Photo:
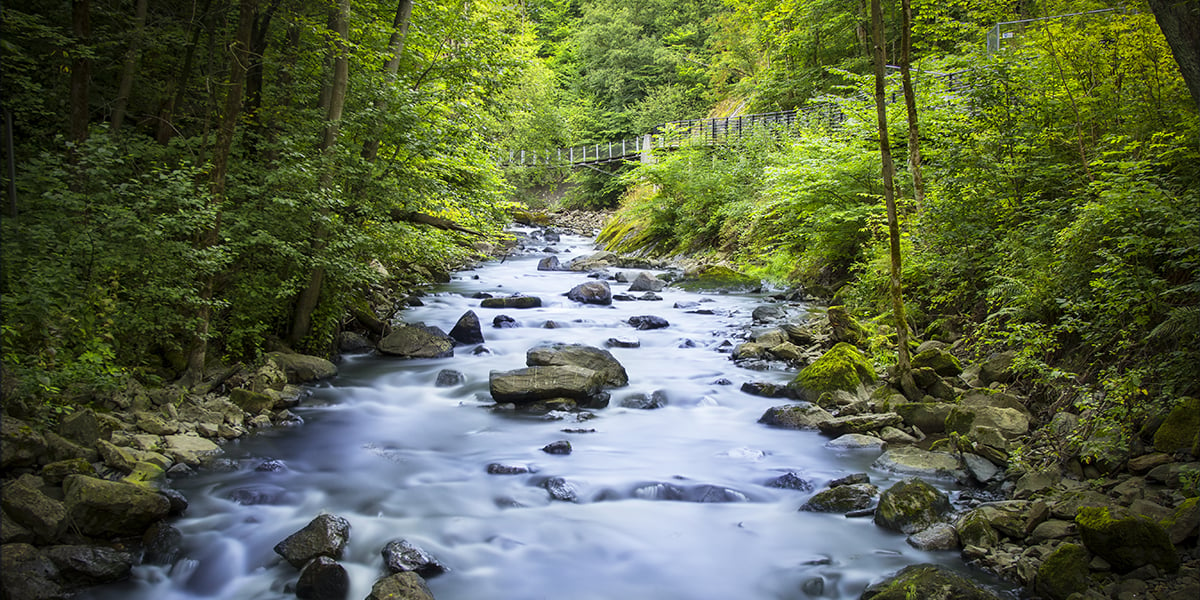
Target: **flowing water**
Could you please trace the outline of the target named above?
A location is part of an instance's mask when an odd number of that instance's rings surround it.
[[[762,296],[730,294],[697,295],[667,288],[659,301],[616,302],[611,306],[580,305],[562,295],[586,279],[582,273],[536,271],[540,250],[463,272],[403,314],[404,320],[450,329],[464,311],[475,310],[483,324],[486,351],[460,346],[451,358],[407,360],[371,355],[347,357],[336,378],[316,388],[295,412],[306,421],[301,427],[262,431],[225,446],[237,469],[203,473],[173,482],[191,501],[186,514],[174,523],[184,534],[182,558],[171,566],[138,566],[132,581],[92,592],[92,599],[287,599],[299,573],[275,554],[272,547],[324,511],[345,517],[353,528],[343,563],[352,578],[351,600],[365,598],[384,569],[380,551],[388,541],[402,537],[427,550],[451,570],[427,582],[438,600],[809,598],[856,598],[868,584],[911,563],[934,562],[962,569],[956,552],[921,552],[866,519],[797,511],[803,502],[832,479],[865,470],[882,490],[898,477],[869,468],[878,452],[829,450],[816,432],[771,429],[756,422],[766,409],[786,402],[752,396],[738,390],[745,380],[786,382],[791,372],[740,370],[718,346],[743,334]],[[637,337],[641,347],[610,349],[629,374],[630,386],[612,391],[612,404],[582,423],[569,413],[561,420],[489,410],[488,371],[522,368],[528,348],[549,341],[603,346],[612,337]],[[543,298],[543,308],[519,310],[480,309],[477,291],[503,295],[519,292]],[[624,397],[659,390],[667,394],[668,406],[654,410],[621,408]],[[592,250],[584,237],[565,236],[554,246],[563,262]],[[576,502],[554,501],[542,484],[549,477],[563,477],[577,492]],[[790,471],[814,483],[814,492],[774,488],[763,484]],[[666,329],[637,331],[624,322],[634,315],[658,315],[671,322]],[[488,475],[487,464],[528,465],[535,472],[518,475]],[[460,370],[467,382],[451,387],[434,386],[442,369]],[[575,449],[570,455],[550,455],[540,448],[566,438]],[[495,330],[490,323],[499,313],[514,317],[522,327]],[[701,301],[707,315],[672,307],[676,302]],[[257,470],[268,459],[283,461],[285,470]],[[952,481],[937,484],[952,492]]]

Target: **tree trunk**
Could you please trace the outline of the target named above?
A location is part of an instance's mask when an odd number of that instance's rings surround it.
[[[190,75],[195,53],[202,30],[203,16],[208,13],[212,0],[206,0],[199,13],[201,17],[194,20],[195,25],[188,46],[186,47],[184,61],[177,79],[167,90],[165,104],[159,113],[156,139],[159,144],[165,145],[169,142],[175,131],[172,121],[175,108],[182,104]]]
[[[135,10],[134,29],[127,53],[112,114],[110,128],[111,133],[116,135],[122,126],[126,111],[128,100],[132,90],[134,78],[140,57],[140,47],[143,35],[148,5],[148,0],[138,0]]]
[[[891,262],[890,269],[890,292],[893,308],[893,315],[897,332],[898,360],[897,369],[902,375],[910,370],[907,341],[908,335],[902,296],[900,239],[894,189],[894,178],[895,168],[891,153],[887,127],[884,42],[882,15],[880,0],[871,0],[871,15],[875,85],[875,99],[877,111],[879,142],[881,155],[884,191],[889,229]]]
[[[900,65],[909,131],[909,145],[908,162],[913,184],[913,196],[918,210],[924,206],[924,186],[921,167],[920,139],[919,132],[918,115],[913,87],[911,80],[911,35],[912,19],[911,0],[902,0],[903,23],[901,56]]]
[[[333,79],[330,88],[326,122],[319,148],[323,153],[330,154],[337,142],[348,83],[348,24],[350,9],[350,0],[338,0],[337,10],[331,24],[332,31],[335,35],[333,63]],[[288,338],[289,343],[296,344],[309,335],[312,325],[312,315],[318,304],[325,276],[325,268],[319,266],[312,268],[308,283],[297,299],[293,315],[293,322]],[[329,235],[328,229],[323,225],[318,224],[313,236],[313,256],[321,252]],[[321,188],[326,191],[331,187],[333,174],[330,166],[322,176]],[[323,210],[323,215],[329,211]]]
[[[271,0],[266,10],[256,15],[250,43],[250,59],[246,79],[246,94],[245,111],[254,129],[261,133],[264,125],[259,118],[259,111],[262,103],[263,71],[266,52],[268,47],[270,24],[274,14],[280,4],[280,0]]]
[[[410,24],[413,5],[411,0],[399,0],[398,6],[393,24],[393,32],[389,40],[390,56],[384,67],[385,81],[389,85],[396,79]],[[369,162],[374,162],[377,156],[380,145],[380,139],[375,138],[365,141],[361,156]],[[386,101],[378,98],[373,104],[377,112],[383,111],[386,107]]]
[[[1179,67],[1190,94],[1200,112],[1200,4],[1195,0],[1149,0],[1149,5]]]
[[[90,35],[89,0],[72,0],[72,26],[75,42],[74,56],[71,69],[70,86],[71,109],[70,118],[70,134],[73,141],[82,142],[88,138],[90,61],[82,50],[89,42]]]
[[[230,71],[224,110],[221,118],[213,151],[213,165],[211,173],[211,202],[216,210],[215,220],[200,242],[202,247],[212,247],[219,243],[221,223],[221,205],[225,202],[228,165],[234,136],[242,105],[246,69],[249,62],[249,47],[254,16],[257,11],[257,0],[240,0],[238,27],[235,41],[230,47]],[[217,273],[206,274],[200,297],[201,302],[197,312],[197,326],[189,353],[187,369],[182,379],[183,386],[197,385],[203,379],[211,314],[211,305]]]

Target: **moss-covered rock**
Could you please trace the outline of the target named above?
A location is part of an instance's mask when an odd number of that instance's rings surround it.
[[[949,498],[942,492],[919,478],[908,478],[895,484],[881,495],[874,519],[876,524],[884,528],[909,534],[920,531],[941,520],[950,510]]]
[[[839,486],[823,490],[812,497],[800,508],[804,511],[844,513],[852,511],[869,508],[878,494],[878,489],[874,485],[866,483]]]
[[[760,289],[762,284],[760,279],[738,272],[725,266],[715,265],[687,271],[684,275],[684,279],[677,282],[675,286],[690,292],[712,292],[716,291],[745,292],[754,291]]]
[[[832,336],[835,341],[848,343],[857,346],[862,346],[866,342],[868,335],[866,331],[848,312],[843,306],[834,306],[827,309],[827,316],[832,332]]]
[[[822,393],[840,390],[854,392],[865,383],[876,381],[876,373],[864,355],[857,348],[847,343],[843,342],[837,344],[809,366],[803,368],[789,386],[796,390],[799,395],[811,401],[817,400]]]
[[[1176,508],[1172,515],[1159,522],[1167,532],[1172,543],[1179,544],[1196,535],[1200,529],[1200,498],[1194,497],[1187,499]]]
[[[66,493],[66,508],[74,526],[85,535],[100,537],[141,536],[151,524],[166,517],[170,509],[170,503],[166,497],[146,487],[130,483],[106,481],[83,475],[70,475],[65,481],[63,486]]]
[[[890,404],[891,411],[900,415],[906,425],[918,427],[923,432],[927,434],[945,431],[945,421],[954,405],[944,403],[924,402],[902,402]]]
[[[938,375],[944,377],[953,377],[959,375],[963,370],[960,361],[950,353],[936,348],[930,348],[915,355],[911,361],[911,365],[914,369],[919,368],[930,368]]]
[[[962,515],[955,524],[960,540],[964,546],[975,546],[981,548],[992,548],[998,545],[1000,538],[999,534],[992,526],[985,514],[977,510],[973,510]]]
[[[999,596],[958,574],[942,566],[926,564],[907,566],[894,576],[882,582],[870,586],[860,595],[860,600],[908,600],[914,598],[922,600],[998,600]]]
[[[1154,448],[1161,452],[1171,453],[1183,451],[1192,451],[1200,431],[1200,399],[1192,398],[1184,398],[1172,409],[1165,420],[1155,433],[1154,438]]]
[[[1088,565],[1090,560],[1086,549],[1082,546],[1071,543],[1064,543],[1054,550],[1043,562],[1037,570],[1036,589],[1038,593],[1052,600],[1064,600],[1072,594],[1088,588],[1089,572]]]
[[[1150,519],[1119,508],[1105,507],[1084,507],[1079,509],[1075,519],[1085,546],[1092,552],[1100,556],[1110,563],[1115,571],[1124,573],[1150,563],[1165,572],[1174,573],[1179,567],[1179,559],[1166,531],[1161,525]]]
[[[805,429],[810,430],[819,429],[820,423],[834,419],[832,414],[816,405],[810,404],[771,407],[757,421],[766,425],[788,429]]]

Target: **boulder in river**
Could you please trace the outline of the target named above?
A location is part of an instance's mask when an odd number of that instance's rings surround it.
[[[329,514],[321,514],[315,518],[305,527],[289,536],[274,547],[274,551],[281,556],[297,569],[301,568],[309,561],[321,555],[334,559],[340,558],[350,536],[350,524],[345,518]]]
[[[854,433],[864,433],[878,430],[888,426],[893,426],[901,423],[902,419],[896,413],[868,413],[859,415],[841,416],[821,422],[818,426],[822,433],[830,435],[842,435]]]
[[[385,566],[389,573],[415,572],[425,578],[429,578],[443,573],[447,571],[446,567],[425,550],[404,539],[396,539],[388,542],[381,552],[384,560]]]
[[[482,333],[479,319],[474,311],[468,309],[458,320],[448,335],[456,342],[467,345],[484,343],[484,338]]]
[[[577,285],[566,294],[568,298],[573,301],[585,304],[608,305],[612,305],[612,294],[611,289],[608,283],[604,281],[593,281]]]
[[[687,291],[698,292],[717,292],[721,293],[738,292],[753,292],[761,289],[762,283],[760,279],[738,272],[723,266],[710,265],[684,271],[683,279],[673,284]]]
[[[947,495],[919,478],[909,478],[896,483],[881,494],[874,520],[876,524],[886,529],[911,534],[923,530],[940,521],[950,512],[950,504]]]
[[[907,446],[888,450],[875,461],[872,466],[884,470],[902,474],[930,477],[955,478],[965,474],[960,470],[958,459],[952,454],[941,452],[926,451],[916,447]]]
[[[396,329],[378,342],[378,349],[381,353],[408,358],[440,358],[453,356],[454,341],[439,328],[421,325],[405,325]]]
[[[858,600],[907,600],[911,598],[918,598],[922,600],[1000,600],[999,596],[985,589],[968,579],[942,566],[927,564],[919,564],[906,567],[893,576],[867,587]]]
[[[302,568],[296,587],[296,596],[302,600],[344,600],[349,593],[350,585],[349,575],[344,567],[336,561],[326,556],[318,556]]]
[[[277,366],[287,377],[289,383],[304,383],[334,377],[337,373],[337,367],[332,362],[320,357],[294,353],[272,352],[266,354],[266,358]]]
[[[422,577],[412,572],[401,572],[378,580],[374,583],[371,592],[365,600],[435,600]]]
[[[577,492],[574,487],[562,477],[551,477],[543,482],[542,485],[549,493],[552,499],[567,502],[575,502],[577,499]]]
[[[572,453],[572,446],[568,440],[559,440],[546,445],[541,450],[549,454],[560,455],[568,455]]]
[[[816,401],[821,393],[842,390],[855,393],[866,382],[872,382],[877,378],[874,370],[860,350],[850,344],[841,341],[814,362],[801,370],[790,385],[806,400]]]
[[[521,309],[536,308],[542,306],[542,301],[539,297],[519,295],[496,298],[487,298],[482,300],[480,306],[483,308],[498,308]]]
[[[821,423],[833,419],[833,415],[817,405],[804,403],[805,404],[779,406],[770,408],[761,416],[758,422],[771,426],[789,429],[796,429],[813,430],[818,429]]]
[[[660,292],[665,288],[666,283],[655,276],[647,272],[640,272],[631,283],[629,289],[630,292]]]
[[[804,511],[843,513],[869,508],[878,494],[878,487],[868,483],[861,483],[828,488],[817,493],[799,508]]]
[[[442,369],[437,374],[435,382],[435,387],[451,387],[464,384],[466,380],[465,375],[459,371],[451,369]]]
[[[539,271],[561,271],[563,268],[559,260],[556,256],[549,256],[542,259],[538,262],[537,269]]]
[[[502,372],[493,370],[489,376],[489,386],[491,394],[497,403],[510,402],[519,403],[558,398],[568,398],[578,400],[587,400],[599,393],[605,381],[604,374],[591,369],[569,365],[554,366],[538,366]]]
[[[668,399],[666,393],[661,390],[656,390],[649,395],[642,393],[635,394],[622,399],[620,406],[626,408],[648,410],[656,409],[665,407],[668,403]]]
[[[624,368],[609,351],[581,344],[554,343],[536,346],[526,352],[526,366],[559,366],[568,365],[581,367],[599,372],[603,378],[603,385],[611,387],[622,387],[628,384],[628,376]]]
[[[498,315],[493,320],[493,327],[498,329],[513,328],[520,327],[520,324],[513,318],[507,315]]]
[[[628,319],[629,324],[639,330],[646,330],[659,329],[669,327],[669,322],[665,319],[661,317],[650,315],[644,315],[640,316],[633,316]]]

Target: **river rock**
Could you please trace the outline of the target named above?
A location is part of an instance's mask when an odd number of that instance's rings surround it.
[[[1005,500],[981,504],[972,511],[985,521],[988,525],[999,533],[1015,539],[1023,539],[1026,534],[1026,528],[1032,506],[1031,502],[1019,500]]]
[[[911,361],[912,368],[930,368],[938,375],[942,377],[954,377],[959,375],[962,371],[961,363],[950,353],[938,348],[929,348],[916,354]]]
[[[786,308],[778,304],[766,304],[755,307],[752,312],[752,318],[755,323],[766,323],[781,320],[787,317],[787,313]]]
[[[466,380],[465,375],[459,371],[451,369],[443,369],[438,372],[435,381],[435,387],[452,387],[462,385]]]
[[[45,556],[34,546],[24,543],[11,543],[0,546],[0,580],[5,598],[25,600],[64,600],[70,596],[59,581],[60,576],[57,568],[51,560]]]
[[[897,483],[882,493],[875,514],[875,523],[883,528],[910,534],[924,529],[942,520],[950,511],[949,499],[945,494],[919,478],[908,478]]]
[[[454,340],[438,328],[421,325],[409,325],[399,327],[378,342],[378,349],[381,353],[408,358],[440,358],[453,356]]]
[[[65,505],[73,527],[82,534],[95,537],[122,537],[143,535],[151,524],[166,517],[170,511],[170,502],[165,496],[145,487],[129,483],[107,481],[83,475],[70,475],[64,481]]]
[[[388,542],[382,550],[385,567],[389,573],[414,572],[426,579],[446,572],[447,568],[429,553],[421,548],[404,539],[396,539]]]
[[[860,600],[909,600],[915,598],[923,600],[999,600],[1000,597],[958,574],[938,565],[920,564],[906,567],[893,576],[867,587],[860,596]]]
[[[585,304],[608,305],[612,304],[612,294],[611,289],[608,283],[603,281],[595,281],[581,284],[574,287],[566,294],[568,298],[573,301]]]
[[[795,398],[794,390],[785,384],[784,385],[768,382],[751,381],[743,383],[740,389],[744,392],[751,395],[769,398]]]
[[[6,484],[0,494],[0,500],[4,513],[17,523],[26,528],[43,543],[55,540],[64,529],[67,523],[67,507],[61,502],[43,493],[43,480],[38,477],[26,474]]]
[[[513,475],[530,473],[531,471],[528,467],[520,465],[508,465],[500,463],[490,463],[486,468],[486,472],[490,474],[501,475]]]
[[[498,329],[513,328],[520,327],[520,324],[516,320],[509,316],[505,315],[498,315],[493,320],[493,327]]]
[[[696,268],[687,269],[684,273],[682,279],[674,284],[687,291],[698,292],[752,292],[761,289],[763,283],[759,279],[733,270],[727,267],[707,265]]]
[[[555,500],[567,502],[575,502],[577,499],[577,493],[574,487],[562,477],[551,477],[543,482],[542,485],[549,493],[551,498]]]
[[[599,372],[603,378],[603,385],[609,387],[622,387],[628,384],[628,376],[624,368],[610,352],[606,350],[581,344],[554,343],[534,347],[526,352],[526,363],[528,367],[543,366],[576,366]]]
[[[1160,452],[1171,453],[1189,451],[1196,447],[1197,441],[1200,437],[1200,399],[1190,398],[1184,398],[1173,408],[1154,434],[1153,441],[1155,449]]]
[[[668,405],[668,399],[666,393],[661,390],[656,390],[649,395],[642,393],[635,394],[622,399],[620,406],[626,408],[645,410],[659,409]]]
[[[878,451],[882,451],[887,447],[887,443],[880,438],[863,434],[853,433],[849,433],[840,436],[824,444],[828,448],[842,450],[857,450],[861,449]]]
[[[337,374],[337,367],[332,362],[320,357],[294,353],[272,352],[266,354],[265,358],[274,363],[279,370],[286,374],[289,383],[305,383],[333,377]]]
[[[129,577],[135,558],[133,554],[102,546],[70,545],[56,545],[44,549],[43,554],[54,563],[63,582],[72,587],[96,585],[118,581]]]
[[[797,390],[802,398],[814,402],[822,393],[840,390],[855,392],[865,383],[876,380],[876,374],[864,355],[856,347],[841,341],[814,362],[801,370],[790,385]]]
[[[18,419],[4,415],[0,420],[0,469],[8,469],[16,467],[31,467],[35,466],[48,455],[46,442],[45,438],[26,423]]]
[[[1012,408],[1003,408],[988,406],[970,406],[960,405],[952,408],[946,419],[946,431],[973,437],[977,434],[977,427],[992,427],[1001,432],[1007,440],[1011,440],[1028,433],[1030,421],[1029,415]]]
[[[945,432],[945,421],[954,405],[945,403],[931,402],[904,402],[902,403],[893,403],[889,406],[893,412],[900,415],[906,425],[915,426],[927,434]]]
[[[1083,547],[1073,543],[1063,543],[1049,554],[1038,568],[1035,587],[1037,592],[1050,600],[1065,600],[1074,593],[1089,589],[1088,551]]]
[[[973,510],[958,517],[955,523],[955,527],[961,542],[964,546],[968,546],[986,549],[996,547],[1000,541],[1000,534],[992,527],[983,511]]]
[[[182,532],[164,521],[160,521],[151,525],[143,535],[142,539],[143,551],[142,562],[148,564],[172,565],[178,557],[182,544]]]
[[[981,385],[985,387],[995,382],[1003,383],[1007,383],[1011,381],[1013,377],[1013,373],[1012,368],[1016,355],[1015,351],[1006,351],[991,354],[980,366],[978,377]]]
[[[669,322],[665,319],[661,317],[650,315],[644,315],[640,316],[633,316],[628,319],[629,324],[639,330],[649,330],[665,328],[669,327]]]
[[[556,256],[548,256],[540,260],[537,265],[537,271],[559,271],[564,270],[559,260]]]
[[[72,458],[53,462],[46,465],[41,472],[41,476],[48,484],[57,486],[61,484],[66,477],[73,474],[96,476],[96,471],[92,464],[81,458]]]
[[[523,309],[542,307],[542,300],[538,297],[519,295],[497,298],[487,298],[482,300],[480,305],[482,308]]]
[[[600,251],[587,256],[580,257],[573,260],[568,264],[568,268],[572,271],[581,272],[587,272],[601,270],[617,265],[619,258],[615,253],[606,251]]]
[[[87,448],[95,447],[97,440],[110,440],[112,432],[122,430],[122,423],[110,415],[100,414],[89,408],[84,408],[63,418],[59,426],[59,433],[64,437]]]
[[[423,579],[414,572],[401,572],[377,580],[366,600],[435,600]]]
[[[637,348],[641,345],[640,341],[635,337],[622,336],[618,337],[608,338],[605,343],[606,347],[623,348]]]
[[[820,423],[818,427],[822,433],[829,435],[843,435],[849,433],[863,433],[880,430],[884,427],[898,425],[903,421],[896,413],[868,413],[834,418]]]
[[[872,466],[879,469],[897,473],[925,477],[948,477],[953,478],[962,475],[957,458],[951,454],[940,452],[933,452],[914,447],[901,447],[888,450],[875,460]]]
[[[833,419],[833,415],[824,409],[814,404],[805,403],[798,405],[788,405],[769,408],[760,418],[758,422],[771,426],[789,429],[814,430],[819,428],[820,424]]]
[[[209,461],[224,453],[221,447],[211,441],[198,436],[181,434],[165,436],[164,438],[166,445],[163,452],[176,462],[186,464],[193,467]]]
[[[300,573],[295,592],[297,597],[303,600],[345,600],[350,588],[350,580],[346,569],[336,561],[326,556],[319,556],[305,564]]]
[[[509,402],[521,403],[556,398],[568,398],[576,400],[587,400],[599,393],[605,381],[604,375],[598,371],[571,365],[556,365],[554,366],[537,366],[503,372],[493,370],[489,376],[489,388],[492,396],[498,403]]]
[[[647,272],[640,272],[631,283],[628,291],[633,292],[660,292],[665,288],[666,283],[655,276]]]
[[[350,524],[345,518],[329,514],[321,514],[315,518],[305,527],[289,536],[274,547],[274,551],[297,569],[301,568],[309,561],[321,555],[334,559],[339,559],[349,539]]]
[[[474,311],[468,310],[459,318],[449,334],[452,339],[459,343],[467,345],[484,343],[484,340],[479,319]]]
[[[947,523],[936,523],[908,536],[906,542],[918,549],[928,551],[937,551],[954,550],[960,548],[959,536],[955,528]]]
[[[1117,573],[1126,573],[1144,565],[1153,565],[1163,572],[1174,573],[1179,567],[1179,558],[1165,529],[1153,520],[1118,507],[1082,507],[1075,518],[1085,547],[1093,553],[1105,559]]]
[[[255,415],[265,410],[273,410],[275,403],[275,397],[263,392],[255,392],[249,389],[241,388],[236,388],[230,392],[230,400],[240,408],[251,415]],[[157,427],[153,420],[154,415],[150,415],[139,419],[138,426],[145,430],[143,421],[153,429],[160,431],[159,435],[166,435],[175,433],[175,431],[166,432],[166,427]]]
[[[816,494],[802,505],[800,511],[845,513],[869,508],[874,504],[874,500],[878,494],[878,487],[868,483],[843,485],[823,490]]]
[[[768,480],[763,484],[767,487],[786,489],[790,489],[800,491],[811,491],[813,488],[813,483],[800,477],[793,472],[789,472],[778,477]]]
[[[559,440],[546,445],[541,450],[546,453],[557,455],[569,455],[572,451],[572,446],[568,440]]]

